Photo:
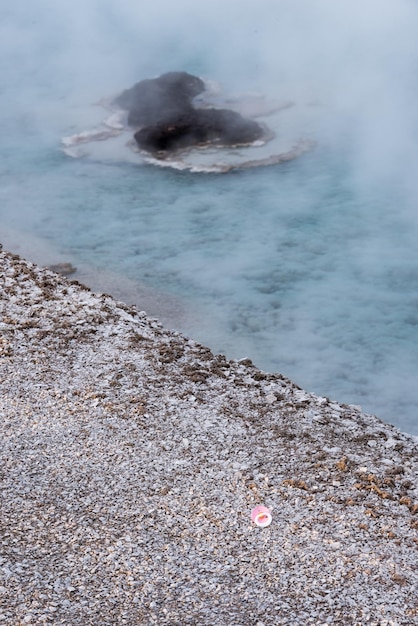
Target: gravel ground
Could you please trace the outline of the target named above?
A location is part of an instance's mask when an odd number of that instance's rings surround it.
[[[0,417],[1,429],[0,624],[101,625],[211,625],[244,626],[348,624],[418,625],[418,440],[353,407],[307,393],[281,375],[263,373],[248,360],[230,361],[180,334],[166,330],[154,319],[105,295],[96,295],[81,285],[0,250]],[[272,510],[273,524],[263,529],[251,523],[250,512],[259,503]]]

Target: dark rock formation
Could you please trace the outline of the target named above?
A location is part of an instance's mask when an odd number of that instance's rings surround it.
[[[247,144],[252,142],[261,137],[264,129],[256,122],[245,118],[233,111],[222,109],[195,109],[168,121],[164,120],[157,124],[142,128],[134,135],[136,142],[141,149],[151,152],[169,152],[197,145],[213,144],[221,146]]]
[[[170,72],[153,79],[146,79],[137,83],[131,88],[123,92],[114,100],[115,104],[128,111],[128,125],[133,126],[146,126],[160,123],[188,113],[193,111],[192,99],[205,90],[204,82],[199,78],[184,72]]]
[[[143,80],[123,92],[113,101],[116,105],[128,111],[128,125],[139,128],[134,137],[139,147],[154,154],[174,151],[192,146],[212,144],[217,145],[241,145],[250,143],[261,137],[264,131],[260,125],[253,120],[245,118],[235,111],[224,109],[203,109],[193,107],[193,98],[205,90],[205,83],[199,78],[184,72],[171,72],[154,79]]]

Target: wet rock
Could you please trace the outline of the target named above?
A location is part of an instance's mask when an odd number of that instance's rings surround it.
[[[114,104],[128,111],[128,125],[133,126],[147,126],[160,123],[164,120],[170,120],[193,111],[192,99],[205,90],[205,84],[201,79],[185,72],[170,72],[153,79],[146,79],[137,83],[131,88],[123,92],[114,100]]]
[[[245,118],[236,112],[225,109],[201,109],[199,110],[192,110],[183,115],[168,121],[164,120],[160,123],[143,128],[135,133],[134,138],[141,149],[151,152],[170,152],[194,146],[211,144],[224,146],[243,145],[249,144],[263,136],[263,127],[253,120]]]
[[[76,272],[77,268],[73,266],[70,262],[64,262],[60,263],[54,264],[48,266],[47,269],[49,269],[59,274],[64,276],[68,276]]]
[[[153,79],[143,80],[121,93],[112,103],[128,111],[128,125],[139,128],[134,136],[137,144],[141,149],[152,153],[171,152],[199,145],[219,145],[223,146],[246,145],[262,137],[264,132],[262,126],[253,120],[245,118],[238,112],[226,109],[206,108],[194,108],[193,99],[205,90],[205,84],[200,78],[184,72],[170,72]]]

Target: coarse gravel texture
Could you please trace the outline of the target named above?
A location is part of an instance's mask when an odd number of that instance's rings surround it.
[[[405,434],[356,408],[305,392],[282,375],[262,372],[248,360],[230,361],[176,332],[164,329],[157,321],[107,295],[96,295],[81,285],[0,250],[0,415],[1,431],[0,624],[100,625],[209,625],[244,626],[348,624],[418,625],[418,438]],[[251,508],[262,503],[271,508],[273,520],[268,528],[259,528],[251,523]]]

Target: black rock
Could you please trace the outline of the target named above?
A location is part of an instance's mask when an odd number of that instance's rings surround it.
[[[123,92],[114,100],[115,104],[128,111],[128,124],[134,127],[152,125],[189,112],[193,110],[192,102],[193,98],[205,90],[204,82],[199,78],[185,72],[170,72],[153,79],[146,79],[137,83],[131,88]]]
[[[134,138],[141,149],[154,153],[159,152],[170,152],[194,146],[211,144],[225,146],[248,144],[263,136],[263,129],[257,122],[245,118],[233,111],[222,109],[195,109],[183,115],[175,117],[168,121],[164,120],[157,124],[144,127],[135,133]]]
[[[245,145],[263,136],[263,128],[253,120],[245,118],[235,111],[224,109],[202,109],[193,107],[193,99],[205,90],[205,84],[201,79],[185,72],[170,72],[153,79],[143,80],[121,93],[113,103],[128,111],[128,125],[139,128],[134,136],[138,146],[142,149],[152,153],[170,152],[189,147],[208,144],[221,145]]]

